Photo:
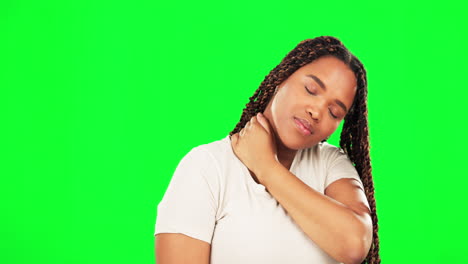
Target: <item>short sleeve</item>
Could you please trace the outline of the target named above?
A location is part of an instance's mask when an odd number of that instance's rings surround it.
[[[343,150],[337,147],[333,146],[330,149],[331,152],[328,161],[325,184],[325,189],[332,183],[342,178],[355,178],[360,184],[363,191],[364,189],[362,182],[356,169],[347,155]]]
[[[218,206],[217,198],[219,190],[217,177],[218,171],[215,163],[210,153],[200,147],[196,147],[183,157],[177,166],[164,195],[157,207],[157,212],[155,228],[155,235],[162,233],[181,233],[186,235],[206,242],[211,244],[212,236],[214,231],[216,214]]]

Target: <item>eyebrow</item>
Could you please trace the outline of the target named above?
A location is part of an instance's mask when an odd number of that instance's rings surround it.
[[[306,76],[311,78],[315,80],[324,91],[326,91],[326,87],[324,83],[316,76],[311,74],[306,75]],[[342,102],[339,100],[335,100],[335,101],[339,106],[343,108],[346,113],[347,111],[347,109],[343,102]]]

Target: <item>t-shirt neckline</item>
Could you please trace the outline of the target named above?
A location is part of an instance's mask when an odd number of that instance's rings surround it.
[[[249,185],[258,193],[267,196],[271,197],[271,196],[267,191],[265,186],[259,183],[255,182],[247,167],[243,164],[241,160],[239,160],[233,151],[231,145],[231,143],[229,135],[224,138],[228,144],[229,145],[229,149],[234,157],[238,162],[239,167],[240,166],[243,173]],[[296,171],[296,169],[297,163],[303,149],[299,149],[296,153],[294,157],[291,165],[289,171],[292,172]]]

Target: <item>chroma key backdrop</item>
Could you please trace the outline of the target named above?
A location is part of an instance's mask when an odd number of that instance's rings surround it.
[[[0,263],[94,264],[111,263],[155,263],[154,230],[157,207],[181,158],[194,147],[223,138],[235,127],[249,99],[268,73],[302,40],[327,35],[339,38],[349,50],[361,60],[367,71],[370,148],[380,239],[380,257],[383,263],[468,263],[466,251],[466,187],[468,183],[465,170],[466,161],[467,39],[467,6],[461,1],[426,2],[422,1],[202,1],[7,1],[2,2],[0,97],[1,132],[0,201]],[[339,143],[340,127],[327,142],[335,145]]]

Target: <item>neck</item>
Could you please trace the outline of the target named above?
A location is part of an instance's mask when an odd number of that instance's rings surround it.
[[[287,148],[287,147],[283,145],[283,144],[279,138],[275,128],[274,127],[273,118],[271,109],[273,100],[270,99],[270,101],[266,107],[263,113],[264,116],[266,117],[273,128],[275,140],[277,148],[277,158],[278,160],[285,168],[290,169],[291,166],[297,150]]]
[[[276,139],[277,151],[277,156],[278,160],[285,168],[290,169],[291,166],[294,158],[297,152],[297,150],[287,148],[281,141],[278,137],[279,136],[275,135]]]

